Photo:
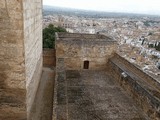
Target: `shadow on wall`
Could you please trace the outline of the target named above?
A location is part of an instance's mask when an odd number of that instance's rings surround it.
[[[56,56],[55,53],[56,55],[56,50],[54,49],[50,49],[44,48],[43,51],[43,66],[46,67],[55,67],[56,65]]]

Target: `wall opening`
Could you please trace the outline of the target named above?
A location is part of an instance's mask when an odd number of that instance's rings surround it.
[[[83,69],[84,68],[85,69],[89,69],[89,61],[84,61]]]

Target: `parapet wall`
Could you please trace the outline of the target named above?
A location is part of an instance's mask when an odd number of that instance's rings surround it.
[[[116,79],[120,84],[133,98],[142,108],[148,116],[152,119],[156,120],[160,119],[160,92],[159,83],[153,78],[145,73],[137,67],[122,57],[118,54],[115,54],[110,60],[109,58],[108,67],[109,67],[108,69],[111,73],[112,77]]]
[[[57,33],[59,38],[75,38],[88,39],[94,39],[92,40],[99,39],[112,39],[104,35],[98,34],[88,34],[82,33],[84,34],[78,33],[70,33],[64,32],[60,32],[58,33]]]
[[[145,81],[151,84],[158,89],[159,89],[160,85],[160,81],[158,82],[159,81],[155,79],[157,78],[154,78],[148,74],[144,72],[138,67],[135,65],[131,63],[127,60],[119,55],[120,54],[115,53],[115,56],[118,61],[121,62],[127,66],[125,67],[129,67],[129,70],[130,68],[132,72],[136,74],[138,74],[139,77],[145,79]]]

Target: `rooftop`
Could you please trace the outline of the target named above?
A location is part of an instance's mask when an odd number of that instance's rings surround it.
[[[60,33],[56,33],[57,40],[86,40],[97,41],[102,42],[100,41],[111,42],[117,42],[115,40],[107,36],[99,34],[86,34],[82,33],[84,34],[76,33],[70,33],[58,32]]]

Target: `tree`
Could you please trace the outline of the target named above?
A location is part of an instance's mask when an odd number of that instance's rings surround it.
[[[61,27],[54,27],[54,25],[53,24],[49,24],[49,26],[43,29],[43,48],[54,48],[55,44],[55,32],[66,32],[66,29],[65,29]]]

